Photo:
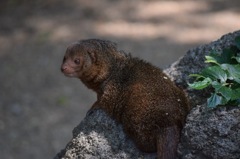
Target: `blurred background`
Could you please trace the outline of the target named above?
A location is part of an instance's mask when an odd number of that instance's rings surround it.
[[[221,0],[182,1],[134,0],[73,0],[69,1],[59,0],[1,0],[0,5],[0,153],[2,159],[33,159],[52,158],[65,146],[72,136],[72,130],[84,117],[87,111],[96,99],[95,93],[85,87],[79,80],[67,78],[61,74],[60,67],[65,50],[68,44],[80,39],[91,38],[101,38],[117,42],[120,48],[152,63],[162,68],[166,67],[183,55],[190,49],[217,39],[222,35],[240,29],[240,0],[234,0],[225,1]]]

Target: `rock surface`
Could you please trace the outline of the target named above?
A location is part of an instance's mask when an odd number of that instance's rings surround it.
[[[220,51],[224,48],[230,46],[233,42],[234,38],[238,35],[240,35],[240,31],[236,31],[238,32],[231,33],[224,36],[218,40],[206,45],[200,46],[194,49],[189,50],[185,56],[173,64],[167,69],[165,71],[172,79],[178,85],[184,88],[187,92],[191,103],[193,108],[187,117],[186,124],[182,132],[182,136],[178,151],[179,153],[179,158],[184,159],[240,159],[240,107],[224,107],[211,110],[207,108],[206,103],[206,99],[209,95],[209,90],[202,91],[190,90],[187,86],[187,82],[190,81],[188,74],[198,73],[201,69],[205,67],[204,59],[205,55],[209,53],[213,49]]]
[[[207,110],[206,106],[204,103],[203,105],[199,105],[194,108],[189,115],[187,119],[187,122],[183,131],[182,137],[182,141],[179,146],[179,154],[182,159],[240,159],[240,108],[233,108],[235,107],[228,108],[224,107],[213,110]]]
[[[179,158],[186,159],[222,159],[226,158],[231,159],[240,159],[240,107],[224,107],[211,110],[206,108],[206,98],[209,94],[207,90],[203,91],[194,91],[187,88],[187,82],[190,80],[188,75],[192,73],[198,73],[205,65],[204,60],[204,56],[209,53],[212,49],[221,50],[232,44],[234,38],[238,35],[240,35],[240,30],[226,35],[216,41],[206,45],[200,46],[194,49],[189,50],[186,55],[177,61],[168,68],[164,70],[176,84],[186,90],[192,106],[194,106],[187,118],[186,124],[182,132],[181,142],[178,150]],[[150,154],[146,154],[139,151],[128,137],[123,132],[121,125],[117,124],[111,119],[101,110],[97,110],[86,116],[84,120],[73,130],[73,139],[67,144],[66,148],[56,155],[54,159],[93,158],[156,158],[156,153]]]
[[[146,158],[154,158],[155,154],[146,154],[142,153],[137,149],[133,143],[124,133],[121,125],[114,123],[116,122],[106,115],[104,111],[101,110],[91,111],[91,114],[86,116],[82,122],[73,130],[73,138],[68,144],[65,149],[60,152],[54,159],[64,158],[62,159],[89,158],[93,159],[96,158],[105,158],[109,159],[116,158],[137,158],[141,157]]]

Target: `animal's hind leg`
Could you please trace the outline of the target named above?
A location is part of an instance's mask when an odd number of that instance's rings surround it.
[[[177,146],[179,141],[180,135],[180,128],[176,126],[170,126],[172,127],[161,128],[161,129],[157,137],[157,158],[160,159],[176,159],[177,153]]]

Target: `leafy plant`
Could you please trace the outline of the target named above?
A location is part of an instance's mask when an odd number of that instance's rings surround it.
[[[211,94],[207,101],[208,107],[213,108],[219,105],[225,105],[227,104],[240,106],[240,35],[234,39],[234,44],[228,48],[224,49],[220,54],[216,50],[212,50],[208,56],[205,56],[206,60],[204,61],[210,65],[205,68],[198,74],[191,74],[190,76],[195,78],[195,82],[188,84],[192,89],[201,90],[205,88],[210,87],[214,90]]]

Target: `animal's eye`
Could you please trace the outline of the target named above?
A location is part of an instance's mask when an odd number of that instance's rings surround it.
[[[64,63],[66,61],[66,57],[64,57],[63,60]]]
[[[75,64],[79,65],[80,63],[80,59],[75,59],[74,62]]]

